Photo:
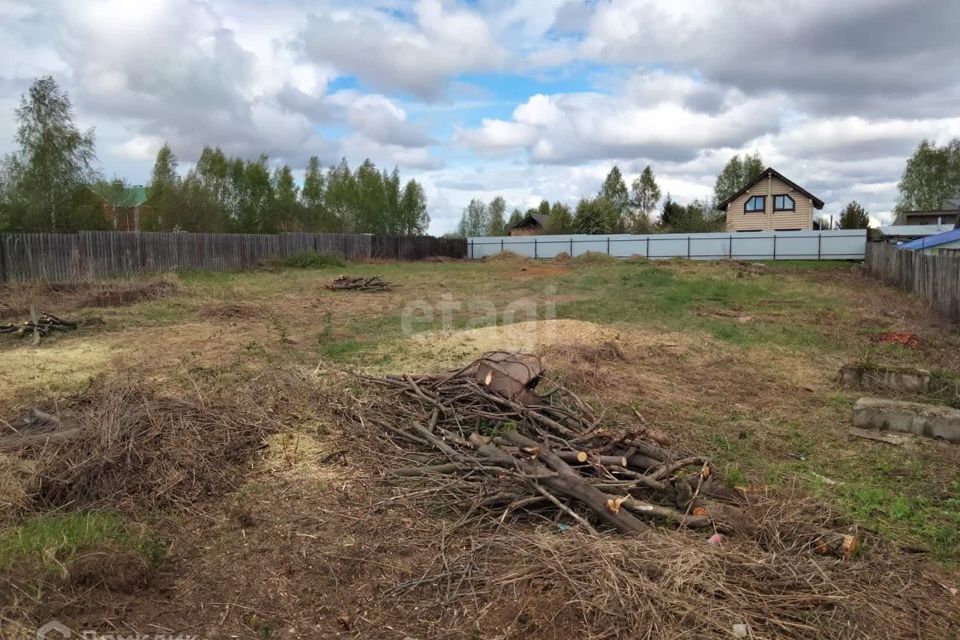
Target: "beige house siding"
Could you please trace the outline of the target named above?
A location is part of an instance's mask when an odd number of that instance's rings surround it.
[[[768,176],[756,183],[727,206],[726,215],[726,231],[768,231],[792,229],[812,230],[813,201],[773,176]],[[790,195],[795,202],[795,212],[773,212],[774,195]],[[744,213],[744,206],[750,198],[757,195],[766,196],[766,209],[764,213]]]

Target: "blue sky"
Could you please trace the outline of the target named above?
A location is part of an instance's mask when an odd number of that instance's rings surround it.
[[[680,202],[709,196],[717,172],[733,154],[759,151],[768,163],[827,201],[826,214],[857,198],[878,221],[890,218],[905,160],[922,137],[944,142],[960,134],[960,79],[954,71],[960,45],[948,26],[960,20],[960,4],[946,0],[918,4],[904,0],[810,0],[790,5],[790,20],[766,20],[785,11],[782,0],[597,0],[356,1],[148,0],[0,1],[0,113],[0,152],[12,148],[13,108],[36,75],[53,74],[71,94],[82,126],[95,127],[103,172],[145,182],[157,150],[168,141],[186,171],[206,143],[249,158],[265,153],[300,170],[312,154],[331,164],[345,156],[353,167],[365,158],[422,181],[428,194],[434,234],[451,230],[468,200],[503,195],[511,206],[526,208],[544,198],[572,203],[595,192],[609,167],[617,163],[629,180],[650,164],[664,189]]]

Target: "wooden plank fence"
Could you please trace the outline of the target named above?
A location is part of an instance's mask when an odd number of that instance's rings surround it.
[[[419,260],[434,257],[465,258],[467,251],[467,243],[466,239],[439,238],[428,236],[372,236],[371,258],[380,259]]]
[[[919,252],[900,249],[890,243],[867,243],[865,261],[866,270],[881,280],[912,293],[938,312],[954,322],[960,322],[960,255],[926,255]]]
[[[254,268],[263,258],[276,256],[282,259],[299,253],[310,252],[336,254],[348,260],[359,261],[379,259],[415,260],[438,256],[466,258],[467,248],[466,240],[425,237],[395,237],[351,234],[286,233],[277,235],[164,232],[153,233],[84,231],[74,234],[0,234],[0,282],[37,280],[62,281],[128,276],[141,273],[201,269],[226,271]]]

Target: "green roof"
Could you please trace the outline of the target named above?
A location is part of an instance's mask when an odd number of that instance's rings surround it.
[[[91,186],[91,189],[114,207],[123,208],[130,208],[139,206],[146,202],[148,198],[147,188],[141,185],[136,185],[117,189],[108,183],[99,183]]]

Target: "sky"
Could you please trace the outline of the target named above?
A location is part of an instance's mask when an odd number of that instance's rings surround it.
[[[822,214],[837,214],[850,199],[863,204],[876,222],[890,221],[906,159],[924,137],[942,143],[960,135],[960,2],[953,0],[463,0],[327,2],[323,0],[0,0],[0,154],[13,150],[14,108],[35,77],[52,74],[72,98],[81,128],[95,127],[100,170],[135,184],[147,182],[157,150],[167,141],[186,172],[206,144],[250,159],[264,153],[299,170],[313,154],[329,165],[345,156],[353,168],[366,158],[422,182],[428,197],[432,234],[451,232],[470,198],[505,197],[510,208],[535,206],[543,198],[571,203],[596,192],[613,163],[619,166],[629,182],[650,164],[664,192],[683,203],[710,195],[717,174],[733,154],[759,151],[765,162],[827,202]]]

